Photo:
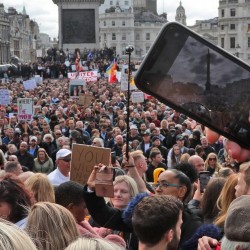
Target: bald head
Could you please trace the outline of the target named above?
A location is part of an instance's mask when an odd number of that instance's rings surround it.
[[[192,165],[197,171],[198,173],[205,170],[205,165],[204,161],[201,157],[197,155],[195,155],[191,156],[188,160],[188,163]]]

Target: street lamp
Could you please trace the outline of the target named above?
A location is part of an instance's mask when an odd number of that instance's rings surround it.
[[[239,44],[237,44],[235,48],[236,48],[236,55],[235,53],[236,57],[239,57],[240,52],[239,54],[240,47],[241,48]]]

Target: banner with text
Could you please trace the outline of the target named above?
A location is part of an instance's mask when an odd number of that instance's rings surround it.
[[[18,115],[18,119],[19,121],[24,120],[24,121],[29,120],[31,120],[33,116],[33,102],[32,98],[19,98],[17,99]]]

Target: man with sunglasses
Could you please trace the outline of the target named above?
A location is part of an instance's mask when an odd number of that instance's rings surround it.
[[[56,186],[60,185],[60,184],[70,180],[70,174],[71,156],[72,152],[70,150],[66,149],[60,149],[56,154],[56,162],[57,168],[47,176],[52,185]]]

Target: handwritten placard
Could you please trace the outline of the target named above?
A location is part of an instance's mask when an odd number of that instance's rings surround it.
[[[137,92],[132,92],[131,99],[132,99],[132,103],[143,103],[144,101],[144,93],[140,91],[135,91]]]
[[[5,106],[10,104],[10,97],[9,90],[7,89],[0,89],[0,105],[1,105]]]
[[[32,98],[19,98],[17,99],[18,115],[18,119],[19,121],[24,120],[31,120],[33,115],[33,102]]]
[[[23,81],[23,85],[25,90],[31,90],[36,88],[37,86],[36,80],[34,78],[26,81]]]
[[[78,104],[80,105],[84,105],[85,107],[89,106],[92,102],[93,96],[88,94],[81,94],[79,97],[79,99]]]
[[[83,185],[85,185],[95,165],[101,163],[107,166],[110,164],[110,160],[111,150],[107,148],[103,148],[85,145],[79,144],[73,144],[72,149],[72,158],[71,165],[70,180],[73,181],[77,182]]]

